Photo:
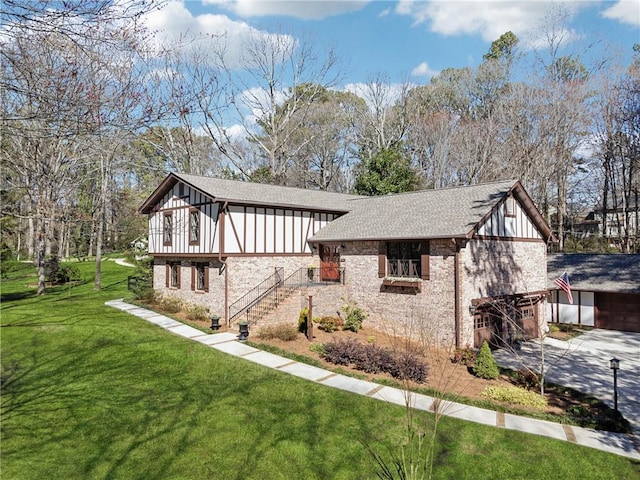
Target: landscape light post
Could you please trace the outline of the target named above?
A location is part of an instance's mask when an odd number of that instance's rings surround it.
[[[620,361],[615,357],[610,360],[610,367],[613,371],[614,399],[614,409],[618,412],[618,405],[617,382],[617,372],[620,367]]]
[[[247,320],[241,320],[239,323],[239,334],[238,339],[241,341],[246,341],[249,335],[248,322]]]

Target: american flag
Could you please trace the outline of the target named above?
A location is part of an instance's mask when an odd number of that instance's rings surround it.
[[[566,293],[569,303],[573,305],[573,301],[569,279],[567,272],[565,271],[561,276],[556,279],[554,283],[562,290]]]

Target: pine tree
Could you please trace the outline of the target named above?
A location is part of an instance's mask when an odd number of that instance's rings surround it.
[[[488,344],[486,340],[485,340],[482,345],[474,364],[473,369],[474,375],[480,378],[489,379],[497,379],[499,375],[499,370]]]

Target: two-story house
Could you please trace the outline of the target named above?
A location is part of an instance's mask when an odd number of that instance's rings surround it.
[[[547,244],[552,238],[552,232],[519,182],[512,181],[374,197],[364,197],[171,173],[140,208],[149,216],[149,254],[154,257],[154,287],[161,292],[173,294],[193,302],[205,304],[232,323],[247,312],[260,309],[261,299],[277,288],[290,285],[285,280],[292,277],[299,286],[304,272],[308,285],[331,285],[314,291],[314,315],[333,314],[340,308],[336,298],[357,303],[368,312],[371,325],[399,334],[428,334],[455,345],[480,344],[482,340],[516,335],[537,336],[545,313]]]

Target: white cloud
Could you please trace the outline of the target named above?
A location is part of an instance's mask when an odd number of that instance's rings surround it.
[[[294,17],[304,19],[322,19],[327,17],[350,13],[360,10],[369,3],[370,0],[343,0],[321,1],[297,0],[203,0],[203,5],[216,5],[232,12],[242,17],[249,17],[272,16],[277,15]]]
[[[411,75],[413,76],[426,77],[430,78],[439,74],[440,72],[436,70],[432,70],[426,62],[423,62],[417,66],[411,71]]]
[[[225,129],[227,136],[233,140],[240,140],[246,138],[246,132],[245,127],[239,124],[235,124]]]
[[[452,1],[446,2],[441,0],[433,1],[401,0],[396,7],[396,14],[412,16],[415,25],[427,23],[431,31],[447,36],[458,35],[480,35],[485,41],[490,42],[494,41],[507,31],[511,31],[521,38],[525,38],[532,27],[541,22],[549,12],[549,8],[555,3],[549,0],[518,1],[508,0],[487,1],[483,0],[467,1]],[[587,4],[572,3],[564,6],[570,11],[588,6]]]
[[[146,16],[145,21],[148,28],[156,33],[158,47],[163,46],[174,48],[181,46],[186,49],[198,49],[202,52],[207,52],[213,61],[216,52],[224,52],[224,59],[227,66],[231,68],[238,68],[241,64],[243,46],[250,37],[256,39],[262,37],[269,39],[266,43],[273,44],[287,42],[295,43],[295,39],[289,35],[272,34],[258,30],[241,21],[234,21],[225,15],[217,14],[203,14],[194,16],[186,7],[184,0],[175,0],[166,4],[163,8],[152,12]]]
[[[606,18],[616,20],[622,23],[625,23],[636,26],[640,26],[640,3],[636,0],[621,0],[616,3],[602,12],[601,15]]]

